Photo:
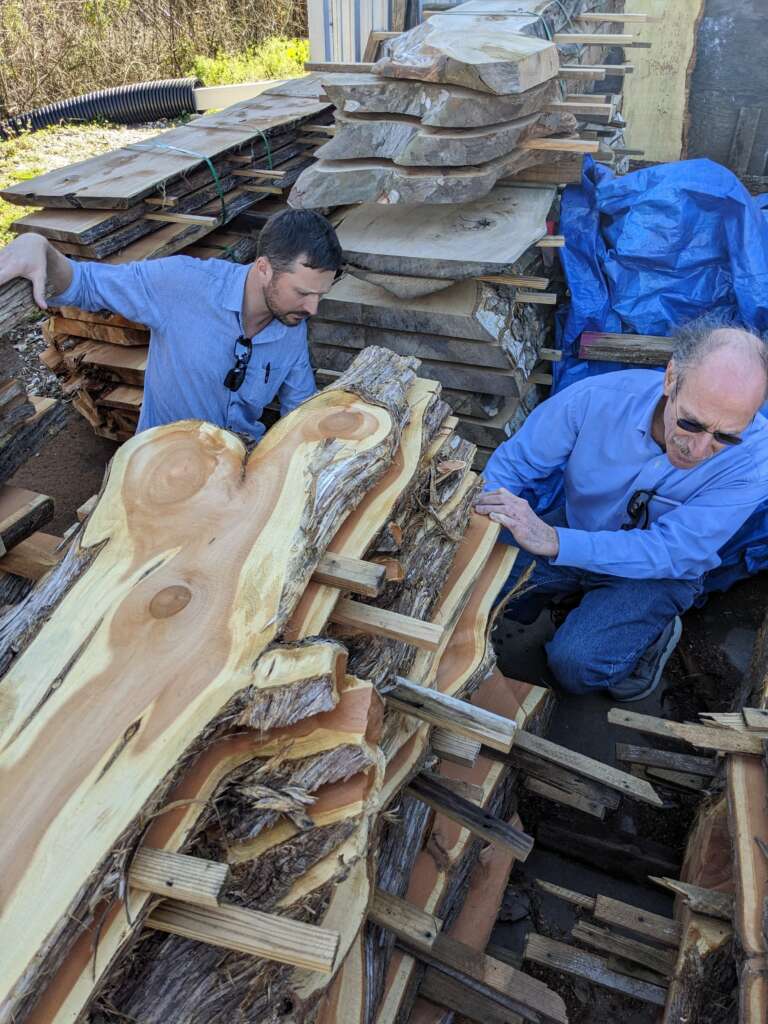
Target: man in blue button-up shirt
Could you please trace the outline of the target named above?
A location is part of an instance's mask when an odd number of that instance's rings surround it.
[[[531,623],[552,599],[581,599],[547,646],[549,664],[562,687],[574,694],[603,689],[618,700],[637,700],[653,691],[681,633],[679,615],[689,608],[702,589],[702,576],[719,564],[718,551],[768,495],[768,422],[759,412],[768,386],[768,346],[747,332],[698,323],[680,330],[666,374],[640,369],[589,377],[563,390],[535,409],[519,432],[495,451],[485,468],[486,489],[476,508],[506,527],[522,549],[514,575],[536,558],[529,591],[511,602],[505,614],[518,621]],[[557,469],[563,472],[565,506],[541,519],[521,495],[536,496],[536,486]]]
[[[312,211],[290,210],[271,217],[260,234],[258,259],[250,266],[178,256],[120,265],[70,261],[38,234],[21,235],[0,252],[0,284],[16,276],[30,278],[37,303],[55,305],[69,305],[91,311],[107,309],[146,325],[151,333],[139,430],[182,419],[203,419],[259,440],[265,429],[260,420],[265,406],[277,396],[283,416],[316,391],[308,350],[306,319],[316,312],[320,298],[330,288],[341,261],[341,250],[332,225]]]

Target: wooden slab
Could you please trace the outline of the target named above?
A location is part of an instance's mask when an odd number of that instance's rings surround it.
[[[548,104],[557,100],[560,94],[557,82],[550,81],[525,92],[512,95],[498,96],[452,85],[444,85],[401,79],[388,79],[372,74],[348,74],[344,75],[324,75],[322,83],[325,93],[342,113],[354,116],[362,113],[399,114],[418,118],[422,125],[443,128],[477,128],[512,120],[538,112]]]
[[[53,498],[9,484],[3,484],[0,488],[0,542],[4,553],[33,534],[53,518],[54,508]]]
[[[376,204],[363,205],[352,210],[339,227],[338,234],[346,259],[357,266],[379,273],[393,273],[456,280],[488,274],[508,273],[527,249],[546,234],[546,219],[556,191],[552,187],[532,188],[497,187],[487,197],[465,205],[422,205],[417,208]]]
[[[374,65],[373,72],[383,77],[413,79],[454,84],[500,95],[521,93],[555,77],[559,71],[559,56],[556,47],[547,40],[518,34],[530,23],[531,18],[500,15],[489,18],[485,15],[471,12],[471,5],[464,4],[459,10],[468,12],[457,17],[457,8],[447,15],[434,15],[428,21],[406,33],[390,44],[389,53]]]
[[[608,712],[608,719],[610,723],[653,735],[677,739],[697,747],[723,752],[761,755],[763,751],[763,740],[758,733],[742,733],[727,729],[684,723],[678,723],[617,708]]]
[[[763,931],[764,902],[768,894],[768,858],[758,845],[757,838],[768,844],[768,790],[765,767],[757,757],[729,756],[727,768],[729,821],[734,853],[736,892],[734,922],[741,946],[748,956],[764,956],[768,950],[768,941]]]

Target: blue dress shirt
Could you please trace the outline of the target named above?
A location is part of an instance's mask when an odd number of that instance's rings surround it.
[[[285,415],[317,390],[309,358],[305,322],[291,328],[274,319],[253,338],[253,350],[242,387],[233,393],[222,384],[234,361],[235,340],[244,334],[241,307],[249,267],[220,260],[201,260],[180,255],[161,259],[114,266],[88,262],[72,263],[73,279],[67,291],[50,300],[51,305],[71,305],[93,312],[104,308],[147,326],[151,333],[139,430],[183,419],[201,419],[260,440],[266,429],[260,421],[264,407],[278,395],[281,414]]]
[[[535,408],[520,430],[493,453],[485,469],[486,490],[504,487],[514,493],[533,489],[553,471],[563,470],[567,527],[558,527],[560,553],[550,563],[630,578],[667,579],[695,579],[720,564],[718,551],[768,495],[768,420],[759,414],[744,433],[742,445],[725,448],[690,471],[674,468],[651,434],[653,413],[662,393],[662,375],[655,370],[627,370],[591,377],[571,385]],[[649,528],[622,530],[621,525],[630,522],[626,507],[632,495],[640,489],[656,492],[649,504]]]

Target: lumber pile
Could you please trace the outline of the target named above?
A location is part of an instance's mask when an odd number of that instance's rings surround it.
[[[13,185],[1,191],[6,202],[41,208],[22,216],[11,225],[17,233],[33,231],[44,235],[65,255],[114,263],[157,258],[177,253],[230,223],[237,215],[289,188],[311,159],[302,140],[303,126],[326,122],[330,116],[329,102],[284,93],[280,84],[258,96],[162,133],[155,137]],[[35,311],[28,286],[14,280],[0,290],[0,325],[4,332]]]
[[[532,844],[513,815],[510,764],[480,756],[470,770],[441,759],[437,775],[427,773],[433,717],[417,697],[436,693],[443,727],[508,751],[518,731],[544,714],[546,691],[493,676],[487,622],[499,586],[513,566],[515,550],[495,544],[499,527],[470,511],[479,482],[470,469],[473,445],[458,438],[438,383],[416,377],[417,361],[369,346],[336,382],[282,420],[249,455],[236,437],[208,424],[184,422],[147,431],[120,447],[82,528],[31,592],[0,620],[1,682],[9,715],[3,723],[3,801],[28,792],[25,815],[4,851],[2,924],[15,938],[1,969],[0,1020],[287,1021],[309,1020],[339,986],[349,985],[379,918],[364,926],[375,888],[404,895],[408,876],[397,818],[406,805],[409,836],[433,821],[454,853],[430,891],[458,911],[463,887],[489,837],[508,857],[525,858]],[[430,954],[421,946],[414,950],[428,987],[433,971],[451,978],[453,989],[482,982],[485,998],[499,1007],[521,1006],[543,1020],[564,1021],[562,1003],[544,985],[476,953],[468,961],[459,937],[445,935]],[[344,1001],[334,1020],[351,1020]]]
[[[316,153],[318,160],[303,172],[290,195],[292,205],[325,208],[341,204],[381,202],[395,204],[471,202],[486,195],[497,183],[545,163],[547,173],[557,174],[557,160],[564,158],[568,177],[572,155],[591,153],[613,158],[610,148],[603,145],[602,136],[612,140],[618,102],[611,97],[607,103],[564,99],[560,88],[561,64],[559,44],[579,61],[583,43],[613,43],[612,36],[557,32],[567,24],[568,9],[534,0],[521,3],[497,0],[485,6],[478,0],[471,0],[443,12],[434,12],[420,25],[385,42],[383,55],[362,75],[331,75],[325,89],[336,105],[335,126]],[[593,119],[600,125],[586,137],[576,135],[579,122],[592,125]],[[622,34],[615,37],[618,45],[630,38]]]

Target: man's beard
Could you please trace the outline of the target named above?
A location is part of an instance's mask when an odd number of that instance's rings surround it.
[[[265,289],[264,298],[267,308],[274,318],[284,325],[289,327],[296,326],[302,321],[308,318],[308,314],[300,310],[282,310],[273,300],[274,289],[271,285]]]

